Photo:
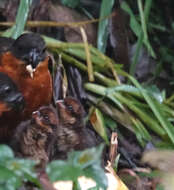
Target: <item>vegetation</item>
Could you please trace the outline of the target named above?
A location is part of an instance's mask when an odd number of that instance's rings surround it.
[[[134,134],[143,149],[149,141],[156,147],[161,148],[174,149],[174,128],[173,124],[174,110],[174,98],[172,86],[173,62],[173,53],[170,46],[166,43],[162,44],[161,37],[162,32],[171,37],[173,34],[173,23],[167,28],[164,22],[164,18],[161,18],[160,11],[154,11],[160,2],[150,0],[124,1],[120,4],[121,8],[129,15],[129,24],[131,32],[133,36],[133,41],[136,45],[129,70],[125,71],[122,65],[116,64],[115,60],[107,55],[108,31],[108,16],[112,14],[112,10],[115,2],[114,0],[102,0],[101,5],[96,48],[88,44],[85,40],[85,35],[82,31],[82,36],[84,43],[71,43],[59,41],[50,37],[43,35],[49,51],[53,54],[57,64],[65,63],[77,67],[87,78],[84,83],[85,90],[89,93],[87,97],[91,103],[91,107],[88,116],[96,132],[103,138],[104,141],[108,146],[110,137],[107,132],[117,131],[121,136],[122,127],[126,127],[123,129]],[[47,172],[52,181],[61,180],[72,180],[78,190],[77,178],[82,175],[93,178],[101,188],[106,189],[107,183],[104,172],[101,168],[99,160],[101,156],[103,146],[98,147],[80,152],[70,153],[67,161],[53,161],[47,167]],[[30,160],[23,160],[14,158],[12,151],[7,147],[3,145],[0,148],[1,161],[0,166],[0,189],[6,188],[10,190],[19,188],[23,182],[27,180],[35,183],[40,189],[41,187],[33,170],[35,163]],[[30,6],[32,1],[21,0],[16,19],[16,24],[1,35],[16,38],[22,33],[25,27]],[[141,83],[136,77],[136,69],[139,63],[139,58],[143,48],[147,50],[148,56],[156,62],[155,69],[150,79],[148,77]],[[165,89],[161,90],[155,85],[155,81],[159,80],[161,72],[165,71],[165,64],[167,64],[171,73],[171,77],[166,78],[171,86],[171,90]],[[82,1],[76,0],[62,0],[61,2],[65,5],[75,9],[83,8]],[[124,82],[120,82],[119,75],[125,78]],[[93,122],[92,117],[95,113],[97,121]],[[42,24],[38,22],[38,27]],[[32,28],[32,21],[30,25]]]

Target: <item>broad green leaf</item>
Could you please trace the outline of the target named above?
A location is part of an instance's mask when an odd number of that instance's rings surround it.
[[[103,18],[109,16],[111,14],[112,8],[114,4],[115,0],[102,0],[102,2],[100,12],[100,19],[103,19],[99,23],[98,32],[97,45],[98,49],[102,52],[105,52],[106,48],[106,47],[108,36],[109,31],[108,30],[108,18],[104,19]]]
[[[14,156],[13,151],[6,145],[0,145],[0,160],[3,160],[9,158],[13,158]]]
[[[3,181],[11,178],[16,177],[15,173],[8,169],[4,166],[0,165],[0,181]]]
[[[90,148],[83,151],[75,151],[71,152],[68,154],[68,158],[69,162],[73,162],[73,164],[78,166],[82,168],[83,169],[88,167],[92,165],[99,164],[100,164],[102,152],[103,152],[104,145],[102,144],[97,147]]]
[[[95,164],[90,167],[85,169],[85,173],[84,174],[86,177],[93,178],[96,182],[98,185],[99,186],[105,190],[106,190],[108,185],[108,181],[104,171],[99,164]]]
[[[78,166],[73,165],[68,163],[69,162],[58,160],[54,161],[51,162],[51,163],[47,165],[47,169],[46,170],[48,174],[48,175],[52,182],[59,180],[70,180],[74,181],[80,176],[83,174],[82,169]]]
[[[31,160],[24,159],[20,159],[14,158],[13,152],[12,151],[8,146],[4,145],[0,145],[0,188],[1,190],[1,184],[3,184],[2,187],[4,184],[4,189],[15,190],[21,186],[23,181],[28,181],[32,182],[38,186],[39,188],[40,186],[40,184],[37,178],[37,176],[35,172],[34,171],[34,167],[36,163],[35,161]]]
[[[34,167],[36,164],[37,163],[33,160],[23,159],[18,159],[14,158],[16,159],[12,159],[6,162],[8,169],[9,169],[15,172],[17,175],[22,177],[22,176],[24,177],[26,173],[28,175],[26,176],[31,176],[31,178],[35,178],[37,177],[35,172],[34,171]]]
[[[68,159],[65,161],[59,160],[53,161],[49,164],[47,166],[46,171],[50,177],[51,181],[64,180],[71,180],[76,183],[78,177],[82,176],[86,176],[92,178],[97,182],[99,186],[103,187],[107,184],[107,180],[104,171],[101,167],[101,155],[103,151],[103,145],[99,145],[101,146],[90,148],[92,149],[87,149],[83,151],[78,151],[70,152],[68,155]]]
[[[18,177],[15,173],[15,172],[12,171],[8,169],[4,166],[1,166],[0,164],[0,189],[3,188],[8,190],[9,188],[9,190],[14,189],[14,190],[19,187],[20,187],[21,183],[22,183],[22,179]]]

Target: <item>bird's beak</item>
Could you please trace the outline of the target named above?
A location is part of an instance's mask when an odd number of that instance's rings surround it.
[[[36,111],[32,112],[32,117],[35,118],[38,116],[39,116],[40,112],[39,111]]]
[[[58,100],[57,99],[56,104],[58,107],[59,108],[64,108],[65,110],[64,100]]]
[[[29,73],[31,78],[33,78],[33,75],[36,69],[33,69],[32,65],[30,65],[32,64],[28,65],[27,64],[26,69]]]

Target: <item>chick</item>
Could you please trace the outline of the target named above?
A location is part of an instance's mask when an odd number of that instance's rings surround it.
[[[49,157],[51,152],[51,148],[53,144],[55,131],[57,127],[57,117],[54,111],[54,109],[48,106],[45,106],[41,107],[36,111],[32,113],[32,117],[31,119],[21,123],[17,128],[11,144],[17,154],[17,156],[29,158],[31,159],[40,161],[40,166],[45,166],[45,164],[49,161]]]
[[[92,131],[87,128],[84,123],[84,120],[85,112],[82,106],[78,100],[74,98],[70,97],[68,97],[63,100],[60,100],[56,102],[59,121],[58,128],[57,128],[56,149],[56,158],[64,159],[67,157],[67,153],[73,150],[83,150],[87,148],[89,148],[96,145],[97,144],[96,139]]]

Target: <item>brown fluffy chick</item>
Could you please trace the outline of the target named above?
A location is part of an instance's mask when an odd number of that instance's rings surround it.
[[[96,146],[96,139],[92,131],[87,128],[86,127],[84,123],[84,118],[85,112],[82,106],[78,100],[74,98],[70,97],[68,97],[63,100],[60,100],[56,102],[57,109],[58,113],[59,123],[57,131],[56,158],[57,158],[63,159],[67,157],[67,153],[73,150],[83,150],[90,147],[95,146]]]
[[[52,107],[46,106],[42,106],[44,107],[41,107],[36,111],[32,113],[32,117],[31,120],[30,120],[23,122],[17,127],[14,138],[12,142],[12,147],[14,147],[14,149],[18,148],[18,150],[14,150],[17,152],[17,156],[29,158],[35,160],[39,160],[40,162],[39,166],[45,166],[45,164],[49,161],[49,157],[51,150],[51,148],[54,138],[55,131],[57,127],[57,117]]]

